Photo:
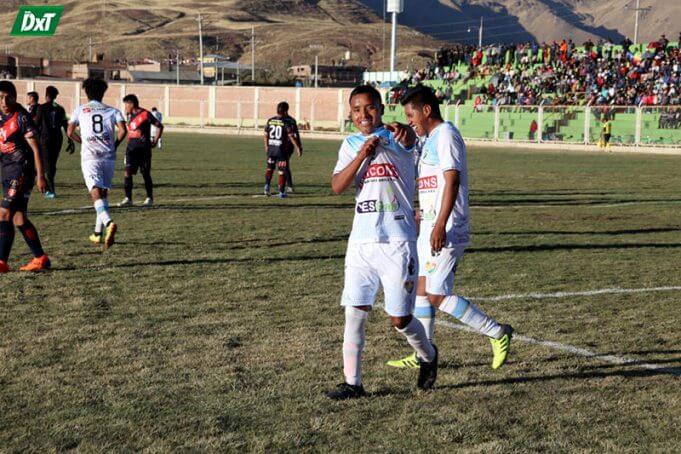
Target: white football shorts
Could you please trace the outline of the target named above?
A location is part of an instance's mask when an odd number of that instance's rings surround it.
[[[344,288],[341,300],[341,306],[373,306],[380,286],[383,288],[385,299],[385,312],[391,317],[401,317],[411,315],[414,309],[417,279],[418,263],[415,242],[410,241],[384,243],[349,243],[345,261],[345,277]]]
[[[115,161],[111,160],[83,160],[81,163],[85,183],[89,191],[96,187],[103,189],[111,189],[112,185],[115,167]]]
[[[428,241],[422,240],[418,242],[419,270],[419,276],[425,276],[426,280],[426,293],[433,295],[441,295],[448,296],[454,294],[454,280],[457,267],[461,261],[465,250],[465,246],[443,248],[437,255],[433,255],[428,237]]]

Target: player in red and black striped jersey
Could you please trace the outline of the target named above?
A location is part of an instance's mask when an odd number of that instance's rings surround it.
[[[35,259],[19,269],[23,271],[39,271],[49,269],[51,264],[42,247],[37,231],[28,218],[27,210],[30,194],[36,181],[41,192],[45,193],[46,185],[39,145],[36,137],[37,131],[27,111],[16,102],[17,94],[15,85],[8,81],[0,81],[0,162],[3,190],[3,198],[0,204],[0,273],[9,272],[8,261],[15,234],[15,226],[22,234]]]
[[[303,154],[296,134],[296,130],[287,118],[288,104],[284,102],[278,104],[277,109],[277,116],[273,117],[268,120],[265,128],[264,143],[267,156],[266,181],[264,192],[266,196],[270,196],[270,188],[272,176],[276,167],[279,175],[278,181],[279,197],[286,198],[286,169],[293,149],[297,150],[299,157]]]
[[[124,97],[125,111],[128,118],[128,143],[125,158],[125,175],[124,179],[125,197],[119,206],[132,206],[133,175],[140,171],[144,180],[147,197],[142,205],[149,206],[153,203],[153,182],[151,176],[151,167],[152,151],[163,134],[163,124],[149,111],[140,107],[138,99],[133,93]],[[151,131],[152,125],[155,129],[156,135],[151,138]]]

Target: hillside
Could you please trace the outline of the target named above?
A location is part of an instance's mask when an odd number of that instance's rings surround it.
[[[319,52],[321,64],[339,60],[350,50],[352,57],[349,63],[384,69],[382,47],[384,26],[380,17],[356,0],[204,0],[200,1],[174,0],[122,0],[111,2],[70,0],[72,1],[22,2],[37,4],[62,4],[66,7],[55,38],[7,38],[4,45],[12,52],[35,56],[45,56],[57,59],[84,60],[88,54],[88,41],[92,37],[94,53],[105,53],[107,58],[133,60],[148,57],[162,60],[178,48],[183,58],[196,58],[198,54],[198,32],[197,17],[200,12],[204,20],[204,44],[206,53],[218,53],[250,65],[250,44],[251,26],[256,28],[256,65],[279,71],[292,64],[311,64],[314,60],[314,52]],[[400,34],[401,43],[399,57],[402,62],[417,63],[422,60],[418,55],[441,44],[430,37],[405,27],[401,27]],[[10,12],[0,15],[0,27],[8,31],[15,19],[17,2]],[[325,46],[320,49],[310,49],[311,44]]]
[[[406,0],[406,11],[400,17],[400,22],[442,40],[477,44],[477,26],[481,16],[485,19],[484,34],[485,42],[517,42],[530,40],[549,41],[570,37],[580,43],[587,39],[610,38],[618,42],[625,36],[633,37],[635,0],[426,0],[412,1]],[[678,19],[681,15],[681,0],[641,0],[640,7],[646,9],[640,13],[639,40],[647,42],[659,38],[661,33],[666,33],[668,38],[676,40],[681,29]],[[361,0],[377,13],[382,15],[382,0]]]
[[[6,31],[4,45],[7,51],[26,55],[80,61],[88,56],[88,41],[92,39],[94,53],[104,53],[108,59],[133,60],[148,58],[163,60],[178,50],[184,60],[198,57],[198,13],[203,15],[205,53],[218,53],[250,65],[250,34],[253,26],[256,34],[256,66],[283,76],[286,66],[313,63],[315,52],[319,52],[321,64],[340,60],[347,51],[351,52],[350,64],[364,65],[376,70],[386,70],[388,65],[390,26],[383,22],[382,0],[120,0],[112,1],[96,0],[32,1],[6,0],[6,13],[0,15],[0,27]],[[424,64],[425,57],[446,41],[476,43],[478,18],[485,17],[485,42],[549,41],[569,37],[580,43],[587,39],[610,38],[619,40],[626,35],[633,36],[633,0],[406,0],[406,11],[400,17],[398,64],[400,68]],[[19,4],[64,4],[65,12],[55,38],[14,38],[8,36]],[[681,0],[641,0],[641,7],[651,7],[641,14],[640,41],[649,41],[664,33],[674,41],[678,35],[677,19],[681,14]],[[324,47],[312,50],[312,44]]]

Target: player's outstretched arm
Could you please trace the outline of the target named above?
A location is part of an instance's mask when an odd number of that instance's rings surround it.
[[[385,128],[392,132],[394,135],[395,140],[407,149],[411,149],[415,145],[416,139],[416,135],[413,129],[407,125],[402,124],[398,122],[394,122],[386,125],[385,124]]]
[[[355,158],[342,170],[334,175],[332,178],[332,191],[338,195],[342,193],[353,183],[355,175],[356,175],[365,159],[373,155],[380,141],[379,137],[373,136],[366,141]]]
[[[35,137],[27,137],[26,140],[32,150],[34,157],[35,166],[37,175],[36,178],[36,184],[38,188],[41,193],[46,193],[46,182],[43,163],[39,144]]]
[[[115,145],[116,149],[125,138],[127,134],[127,129],[126,127],[125,122],[120,121],[116,123],[117,135]]]
[[[74,123],[70,123],[68,124],[67,133],[67,137],[71,140],[77,143],[82,144],[82,141],[80,137],[76,132],[77,125]]]

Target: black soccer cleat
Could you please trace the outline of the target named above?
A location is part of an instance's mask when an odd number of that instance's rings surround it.
[[[425,362],[420,359],[420,366],[418,379],[417,384],[418,388],[422,390],[429,390],[433,388],[437,377],[438,363],[438,351],[437,347],[433,343],[433,347],[435,351],[435,358],[430,362]]]
[[[362,385],[355,386],[344,382],[340,384],[333,390],[326,393],[326,395],[329,399],[336,400],[344,400],[365,397],[366,393]]]

